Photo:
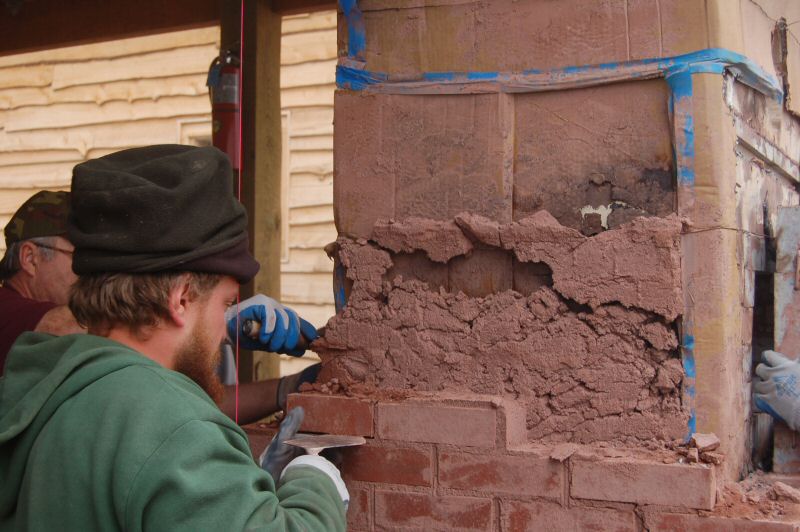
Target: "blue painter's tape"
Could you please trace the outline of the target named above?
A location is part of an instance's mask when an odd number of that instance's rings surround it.
[[[690,397],[691,405],[691,412],[687,427],[688,432],[686,437],[687,441],[696,430],[696,412],[694,403],[694,399],[696,395],[695,381],[696,377],[696,368],[694,354],[695,341],[693,335],[686,334],[683,339],[682,359],[686,382],[684,390],[686,396]]]
[[[345,307],[347,303],[345,288],[346,282],[346,274],[344,266],[337,260],[334,267],[334,295],[335,309],[336,313],[341,312]]]
[[[357,0],[339,0],[339,4],[347,23],[348,35],[348,56],[353,59],[364,60],[364,52],[366,48],[366,33],[363,15],[358,6]]]
[[[738,80],[771,97],[782,100],[782,86],[778,81],[745,56],[725,49],[713,48],[667,58],[652,58],[634,61],[601,63],[596,65],[572,66],[550,70],[530,69],[517,72],[433,72],[421,74],[419,79],[391,81],[386,73],[369,72],[368,83],[361,85],[359,90],[373,90],[377,92],[404,94],[468,94],[472,90],[483,93],[491,90],[486,84],[493,85],[496,92],[531,92],[596,85],[633,79],[643,79],[663,77],[671,84],[676,96],[681,97],[691,88],[688,81],[694,73],[716,73],[731,72]],[[348,25],[360,23],[359,31],[363,31],[363,17],[354,6],[349,12],[353,13],[348,20]],[[362,58],[363,47],[357,50],[351,49],[351,56]],[[355,0],[340,0],[344,10],[346,5],[355,6]]]
[[[691,72],[687,69],[678,69],[670,70],[668,69],[665,73],[665,78],[669,86],[674,99],[679,99],[691,97],[693,92],[693,88]]]
[[[423,79],[429,81],[437,82],[448,81],[452,81],[456,78],[456,74],[452,72],[429,72],[423,74]]]
[[[466,75],[468,80],[490,80],[497,79],[500,74],[497,72],[470,72]]]
[[[340,65],[336,71],[336,81],[338,87],[358,91],[362,90],[368,86],[385,82],[388,77],[384,74],[370,72]]]
[[[691,439],[691,435],[697,432],[696,423],[696,414],[694,413],[693,412],[688,422],[688,433],[685,439],[685,441],[689,441]]]

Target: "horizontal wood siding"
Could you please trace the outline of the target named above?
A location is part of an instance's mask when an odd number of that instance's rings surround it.
[[[23,201],[42,188],[68,190],[72,167],[81,161],[122,149],[156,143],[207,143],[210,138],[210,103],[205,83],[208,66],[218,53],[219,28],[215,27],[2,57],[0,57],[0,224],[4,225]],[[283,110],[286,117],[289,160],[285,215],[288,254],[282,263],[282,300],[320,327],[334,313],[331,280],[332,264],[321,248],[336,238],[332,208],[333,100],[336,53],[336,15],[335,11],[285,17],[283,24],[281,81]]]

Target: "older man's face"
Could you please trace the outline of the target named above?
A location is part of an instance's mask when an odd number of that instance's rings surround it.
[[[55,237],[53,245],[46,245],[36,244],[39,249],[39,257],[36,274],[34,278],[36,299],[63,305],[68,304],[70,287],[78,279],[72,270],[72,254],[75,248],[65,237]],[[47,253],[53,254],[52,258],[48,260],[43,257]]]

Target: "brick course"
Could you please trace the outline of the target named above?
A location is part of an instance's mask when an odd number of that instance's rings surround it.
[[[378,405],[377,433],[380,438],[395,440],[458,445],[468,447],[495,447],[497,421],[496,416],[496,409],[487,406],[482,408],[474,407],[452,406],[412,401],[401,403],[384,403]]]
[[[439,480],[440,486],[447,488],[534,496],[560,500],[563,488],[563,468],[562,464],[547,457],[532,453],[515,456],[498,456],[446,451],[439,451]]]
[[[417,486],[431,486],[433,478],[432,450],[428,448],[390,447],[369,444],[361,447],[343,450],[343,462],[342,473],[345,481],[355,480],[359,481]]]
[[[484,498],[444,496],[440,497],[423,494],[375,490],[375,522],[376,528],[386,527],[394,530],[408,528],[427,530],[491,530],[494,520],[492,500]]]
[[[601,508],[573,507],[567,508],[557,504],[540,502],[501,501],[501,519],[503,532],[522,532],[534,530],[568,532],[591,531],[616,532],[637,532],[636,516],[633,511],[629,511]]]
[[[304,432],[316,432],[332,434],[373,437],[373,407],[371,402],[348,397],[309,393],[304,394],[290,394],[288,398],[288,410],[301,405],[305,411],[305,417],[300,429]]]
[[[666,464],[629,459],[612,459],[602,460],[578,459],[572,461],[570,495],[576,498],[642,504],[652,504],[710,510],[714,507],[716,486],[713,468],[678,464]]]

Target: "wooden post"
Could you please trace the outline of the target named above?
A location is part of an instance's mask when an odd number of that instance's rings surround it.
[[[241,288],[242,299],[256,293],[263,293],[280,300],[281,190],[281,137],[280,68],[281,14],[273,11],[270,0],[245,0],[242,96],[242,133],[243,147],[241,186],[241,200],[248,212],[251,250],[262,267],[254,281]],[[279,360],[276,355],[257,352],[240,354],[239,378],[241,382],[277,377],[279,373]],[[221,43],[223,47],[239,41],[241,3],[237,0],[223,0],[221,19]]]

